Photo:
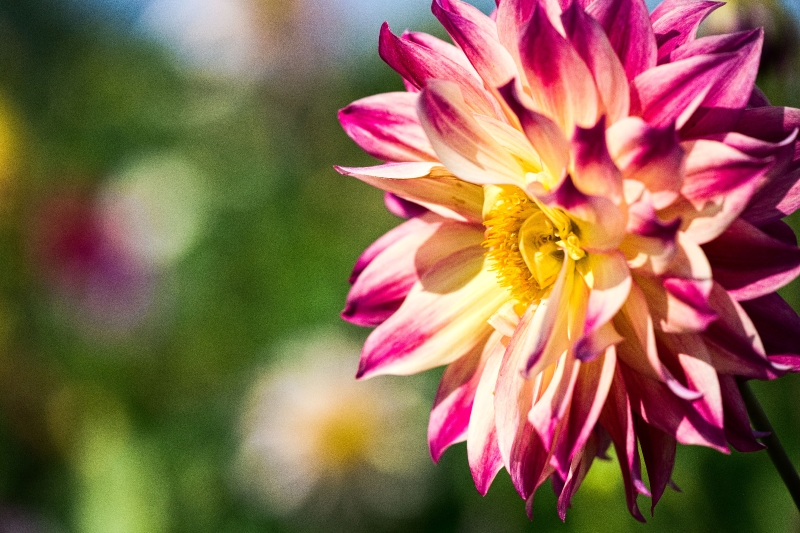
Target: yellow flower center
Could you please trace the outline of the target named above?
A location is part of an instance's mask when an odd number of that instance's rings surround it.
[[[560,209],[547,207],[530,198],[516,186],[485,186],[484,223],[486,228],[484,244],[491,269],[496,272],[499,285],[509,289],[519,304],[516,310],[520,312],[545,296],[558,277],[566,253],[576,261],[586,255],[581,247],[579,238],[571,221]]]

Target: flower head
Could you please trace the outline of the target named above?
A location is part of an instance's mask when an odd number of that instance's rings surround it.
[[[420,33],[393,34],[386,25],[381,29],[379,55],[403,77],[407,90],[363,98],[339,112],[343,128],[364,150],[387,163],[367,168],[337,169],[386,191],[389,208],[410,218],[370,246],[356,263],[344,318],[359,325],[377,326],[364,345],[358,375],[408,374],[447,364],[430,418],[429,441],[434,460],[452,443],[466,440],[471,470],[479,492],[484,493],[501,467],[506,467],[519,494],[531,504],[535,489],[550,478],[558,493],[561,518],[594,459],[613,443],[621,467],[630,513],[642,520],[636,495],[651,495],[654,507],[670,481],[677,443],[703,445],[725,452],[759,450],[735,380],[771,379],[800,366],[793,339],[800,335],[800,318],[775,292],[800,273],[800,254],[794,233],[781,219],[799,206],[800,146],[797,141],[800,110],[771,106],[754,84],[764,35],[758,30],[696,39],[697,26],[720,3],[688,0],[667,0],[649,15],[643,0],[502,0],[491,17],[458,0],[434,0],[433,11],[457,46]],[[640,448],[650,481],[649,490],[642,481]]]

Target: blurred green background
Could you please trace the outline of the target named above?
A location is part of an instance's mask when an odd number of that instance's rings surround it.
[[[369,332],[340,322],[349,272],[360,251],[399,221],[384,211],[381,192],[333,172],[332,164],[367,165],[372,163],[338,128],[336,110],[363,96],[402,88],[400,80],[376,55],[377,32],[381,21],[440,34],[425,0],[0,0],[0,507],[0,533],[69,532],[104,533],[326,531],[563,532],[690,531],[798,532],[800,519],[765,453],[723,455],[707,449],[680,447],[674,479],[684,492],[667,492],[647,527],[628,516],[616,462],[596,462],[562,525],[549,485],[539,489],[532,524],[504,471],[483,499],[471,483],[464,445],[454,446],[436,466],[426,456],[426,417],[440,371],[403,379],[353,380],[360,343]],[[703,31],[714,33],[765,25],[767,38],[759,83],[774,104],[800,107],[799,4],[739,0],[716,12]],[[800,375],[753,385],[795,464],[800,465]],[[794,308],[800,308],[800,285],[784,290]]]

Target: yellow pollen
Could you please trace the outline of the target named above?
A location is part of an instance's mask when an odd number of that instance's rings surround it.
[[[580,245],[580,239],[572,230],[572,223],[566,215],[558,209],[546,207],[531,199],[519,187],[507,186],[486,186],[484,212],[485,239],[483,243],[491,270],[496,272],[499,286],[509,289],[518,304],[515,309],[520,315],[530,304],[540,301],[557,279],[566,254],[576,261],[587,255]]]

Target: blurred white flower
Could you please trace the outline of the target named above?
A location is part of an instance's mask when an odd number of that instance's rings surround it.
[[[423,452],[425,439],[425,406],[416,390],[399,381],[389,379],[359,382],[353,378],[359,347],[328,331],[285,346],[277,363],[257,380],[247,400],[242,420],[242,437],[237,465],[237,477],[250,497],[267,505],[270,511],[285,515],[309,508],[317,518],[346,517],[351,520],[357,515],[409,515],[422,508],[429,493],[430,461]]]

